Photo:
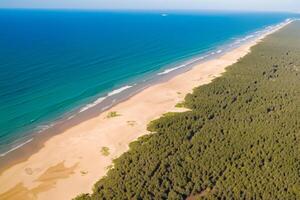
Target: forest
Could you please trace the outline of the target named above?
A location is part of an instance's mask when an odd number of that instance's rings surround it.
[[[74,199],[79,200],[95,200],[128,199],[132,200],[163,199],[185,199],[189,200],[204,199],[290,199],[300,199],[300,36],[300,22],[296,21],[283,29],[267,37],[260,43],[251,48],[251,52],[227,69],[223,75],[212,82],[194,89],[192,93],[186,96],[183,106],[190,109],[190,111],[165,115],[149,124],[148,128],[152,133],[142,137],[130,144],[130,150],[113,161],[113,167],[108,171],[107,175],[99,180],[94,186],[92,194],[82,194]]]

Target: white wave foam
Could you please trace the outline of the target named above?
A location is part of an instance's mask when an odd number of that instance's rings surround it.
[[[293,21],[288,19],[284,22],[273,26],[269,26],[262,30],[259,30],[254,33],[241,38],[237,39],[231,44],[229,45],[232,47],[241,43],[247,41],[260,35],[266,32],[268,32],[275,29],[280,27],[289,22],[291,21]],[[197,59],[195,59],[188,63],[184,64],[178,66],[173,68],[167,69],[164,71],[157,74],[158,75],[162,75],[167,74],[171,72],[186,66],[198,60],[200,60],[204,59],[210,55],[213,55],[222,53],[224,51],[219,49],[220,50],[214,51],[212,52],[208,55],[203,56]]]
[[[202,56],[200,58],[196,58],[191,60],[190,61],[180,65],[173,68],[171,68],[167,69],[162,72],[161,72],[156,75],[162,75],[167,74],[178,69],[185,67],[196,62],[197,61],[202,60],[209,56],[210,55],[206,55]]]
[[[134,86],[130,86],[128,85],[123,87],[122,87],[118,89],[114,90],[113,91],[108,93],[107,96],[98,98],[98,99],[93,102],[89,104],[88,104],[79,110],[79,113],[83,112],[93,107],[94,107],[104,101],[106,98],[122,92],[125,90],[129,89],[130,88]],[[68,118],[70,119],[74,117],[73,115],[72,117]]]
[[[20,144],[5,152],[1,154],[0,153],[0,157],[3,157],[12,152],[25,145],[31,142],[32,140],[33,142],[33,138],[32,138],[28,140],[23,143]]]
[[[103,97],[99,98],[93,102],[89,104],[88,104],[82,108],[80,109],[79,113],[83,112],[95,106],[100,103],[104,100],[106,99],[106,97]]]
[[[173,68],[167,69],[165,71],[158,73],[158,75],[162,75],[167,74],[173,71],[181,68],[186,66],[186,64],[182,64],[184,65],[180,65],[178,66]]]
[[[127,85],[125,86],[120,88],[112,91],[113,92],[107,93],[109,94],[106,96],[110,96],[123,92],[125,90],[129,89],[130,88],[134,86]]]
[[[259,30],[254,33],[241,38],[236,39],[234,42],[229,45],[230,46],[232,47],[239,44],[243,42],[245,42],[251,39],[259,36],[267,32],[271,31],[284,25],[292,21],[294,21],[290,19],[287,19],[287,20],[279,24],[272,26],[273,25],[265,27],[263,30]],[[204,59],[207,57],[209,57],[211,55],[219,54],[223,52],[223,50],[218,49],[220,50],[214,51],[212,52],[207,55],[201,57],[193,60],[187,63],[171,68],[167,69],[162,72],[161,72],[156,75],[162,75],[167,74],[178,69],[185,67],[190,64],[194,63],[196,61]]]
[[[75,115],[72,115],[68,117],[67,120],[69,120],[75,117]]]
[[[54,126],[54,124],[49,124],[51,125],[44,125],[38,126],[38,133],[40,133]]]

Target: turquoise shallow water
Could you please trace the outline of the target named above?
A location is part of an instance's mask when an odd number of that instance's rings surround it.
[[[84,110],[102,101],[99,97],[112,96],[127,89],[143,80],[159,75],[163,75],[180,68],[184,61],[213,51],[218,52],[218,47],[233,42],[268,26],[273,25],[293,16],[289,14],[255,13],[222,13],[168,12],[164,14],[160,12],[123,12],[31,10],[0,10],[0,152],[2,156],[9,150],[31,139],[30,133],[42,130],[65,113],[78,109]]]

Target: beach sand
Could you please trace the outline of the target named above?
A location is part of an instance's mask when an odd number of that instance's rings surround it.
[[[30,156],[27,160],[14,165],[3,172],[0,177],[0,199],[41,199],[45,200],[60,199],[70,199],[81,193],[91,192],[94,183],[107,173],[107,169],[112,165],[112,160],[128,150],[128,144],[141,136],[148,134],[146,128],[148,123],[167,112],[178,112],[186,110],[184,109],[175,108],[176,104],[183,101],[186,94],[190,93],[196,87],[210,82],[216,77],[221,76],[227,66],[229,66],[248,53],[253,46],[267,35],[279,29],[274,30],[219,57],[194,66],[191,70],[176,76],[165,82],[154,85],[144,90],[125,101],[118,104],[107,111],[95,117],[82,122],[47,140],[39,151]],[[112,112],[116,112],[117,116],[111,115]]]

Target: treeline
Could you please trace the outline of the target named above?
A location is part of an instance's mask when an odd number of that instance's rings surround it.
[[[226,73],[209,84],[195,89],[193,93],[186,96],[184,105],[192,110],[187,112],[167,115],[149,124],[149,128],[154,134],[144,136],[130,145],[130,150],[114,161],[114,168],[110,170],[107,175],[96,183],[92,194],[82,194],[76,200],[104,199],[108,200],[115,199],[217,199],[300,199],[300,36],[300,22],[295,23],[268,37],[261,43],[252,48],[252,52],[227,69]]]

